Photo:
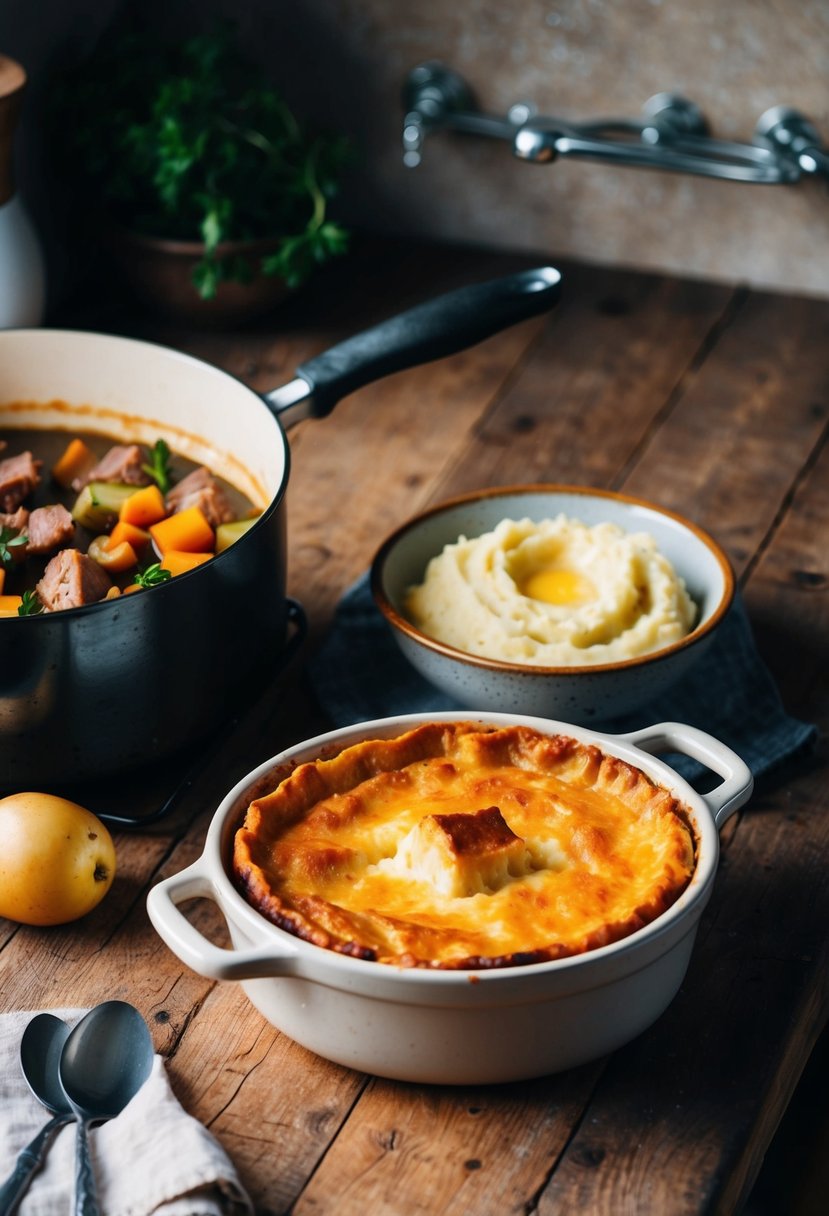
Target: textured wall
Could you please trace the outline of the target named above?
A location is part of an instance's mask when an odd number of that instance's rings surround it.
[[[829,183],[812,179],[793,186],[757,186],[567,160],[543,167],[516,161],[505,144],[443,134],[430,137],[420,168],[405,170],[400,155],[400,87],[408,69],[427,58],[441,59],[467,78],[483,108],[502,114],[517,99],[533,100],[540,111],[578,120],[607,115],[636,116],[647,97],[664,90],[680,92],[700,104],[716,136],[748,141],[760,114],[775,104],[789,104],[807,113],[829,143],[829,0],[515,0],[305,0],[300,6],[265,5],[247,15],[259,43],[278,62],[290,93],[319,118],[348,123],[364,143],[364,170],[348,198],[351,212],[379,227],[579,256],[605,262],[674,270],[709,277],[829,294]]]
[[[439,133],[429,138],[421,167],[410,171],[402,165],[400,90],[408,70],[425,59],[441,59],[465,76],[483,108],[502,114],[517,99],[533,100],[541,112],[578,120],[607,115],[636,116],[646,98],[661,90],[678,91],[700,104],[716,136],[748,140],[761,112],[783,102],[805,111],[829,142],[829,0],[474,0],[244,0],[141,0],[139,8],[164,30],[221,11],[236,17],[249,48],[270,66],[296,108],[332,126],[346,126],[362,146],[362,159],[343,200],[351,218],[362,226],[564,255],[829,295],[829,184],[815,179],[789,187],[745,185],[567,160],[543,167],[516,161],[505,144]],[[38,94],[48,87],[49,68],[89,43],[109,15],[128,6],[120,0],[0,0],[0,49],[23,58],[34,77],[23,151],[36,151]],[[55,200],[37,200],[37,183],[25,162],[23,175],[45,226]]]

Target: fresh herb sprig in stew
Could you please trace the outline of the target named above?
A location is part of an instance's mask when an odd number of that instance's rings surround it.
[[[135,584],[145,589],[162,584],[170,580],[172,576],[169,570],[162,568],[161,563],[155,563],[136,573],[134,580]]]
[[[25,590],[22,594],[22,602],[18,609],[18,616],[32,616],[41,614],[45,609],[35,590]]]
[[[4,566],[11,565],[14,560],[14,550],[27,544],[28,538],[26,534],[7,526],[1,526],[0,531],[0,561]]]
[[[164,439],[159,438],[155,443],[150,453],[150,463],[145,463],[142,468],[157,484],[162,494],[167,494],[172,484],[172,475],[170,461],[171,454],[169,446]]]

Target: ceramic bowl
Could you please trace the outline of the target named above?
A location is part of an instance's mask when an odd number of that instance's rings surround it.
[[[484,490],[456,498],[423,512],[398,529],[382,544],[371,566],[372,593],[404,656],[428,681],[466,707],[560,718],[580,725],[606,721],[632,712],[664,693],[699,661],[710,646],[733,600],[735,584],[730,562],[718,544],[700,528],[682,516],[642,500],[614,492],[562,485],[532,485]],[[407,620],[402,609],[407,589],[422,580],[428,561],[461,535],[471,538],[493,529],[502,519],[550,519],[561,513],[590,525],[611,521],[627,532],[648,532],[683,580],[698,609],[696,625],[683,640],[642,657],[599,665],[554,667],[524,665],[476,656],[430,638]]]
[[[426,721],[455,721],[457,712],[398,716],[346,727],[303,742],[268,760],[242,779],[222,800],[211,822],[200,859],[151,889],[146,906],[154,927],[173,952],[196,973],[218,980],[240,981],[252,1004],[278,1029],[317,1054],[356,1069],[404,1081],[460,1085],[505,1082],[540,1076],[591,1061],[626,1043],[653,1023],[673,999],[685,975],[700,919],[712,891],[718,863],[720,826],[751,796],[752,776],[744,761],[708,734],[681,723],[661,723],[624,735],[602,734],[569,724],[503,714],[474,714],[475,720],[494,726],[521,725],[547,733],[563,733],[624,759],[682,801],[696,840],[697,864],[690,884],[665,913],[629,936],[580,955],[522,966],[463,971],[402,967],[363,960],[314,945],[272,924],[243,898],[229,876],[234,835],[251,800],[272,788],[297,764],[334,753],[365,738],[392,738]],[[226,920],[232,940],[229,949],[211,942],[180,907],[196,897],[214,900]],[[701,795],[657,756],[662,753],[692,756],[721,779]]]

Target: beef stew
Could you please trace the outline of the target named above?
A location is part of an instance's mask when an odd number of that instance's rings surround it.
[[[0,616],[29,615],[59,611],[150,588],[209,561],[248,529],[260,513],[240,491],[207,468],[171,451],[163,439],[151,446],[118,442],[98,433],[36,430],[8,430],[0,457]]]

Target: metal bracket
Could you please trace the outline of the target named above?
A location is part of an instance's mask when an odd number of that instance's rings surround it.
[[[796,110],[780,106],[766,112],[759,121],[751,144],[713,138],[701,109],[687,98],[666,92],[648,99],[639,119],[605,119],[579,123],[537,114],[534,106],[523,102],[512,106],[504,118],[481,111],[469,86],[459,74],[437,61],[428,61],[412,69],[404,85],[403,159],[410,168],[420,164],[425,133],[442,129],[509,141],[517,158],[537,163],[550,163],[562,155],[736,181],[769,184],[796,182],[803,174],[829,174],[829,155],[812,123]]]
[[[820,174],[829,178],[829,153],[822,144],[819,134],[809,119],[797,110],[782,105],[773,107],[764,113],[758,121],[755,131],[755,137],[774,150],[782,158],[787,157],[805,174]]]

